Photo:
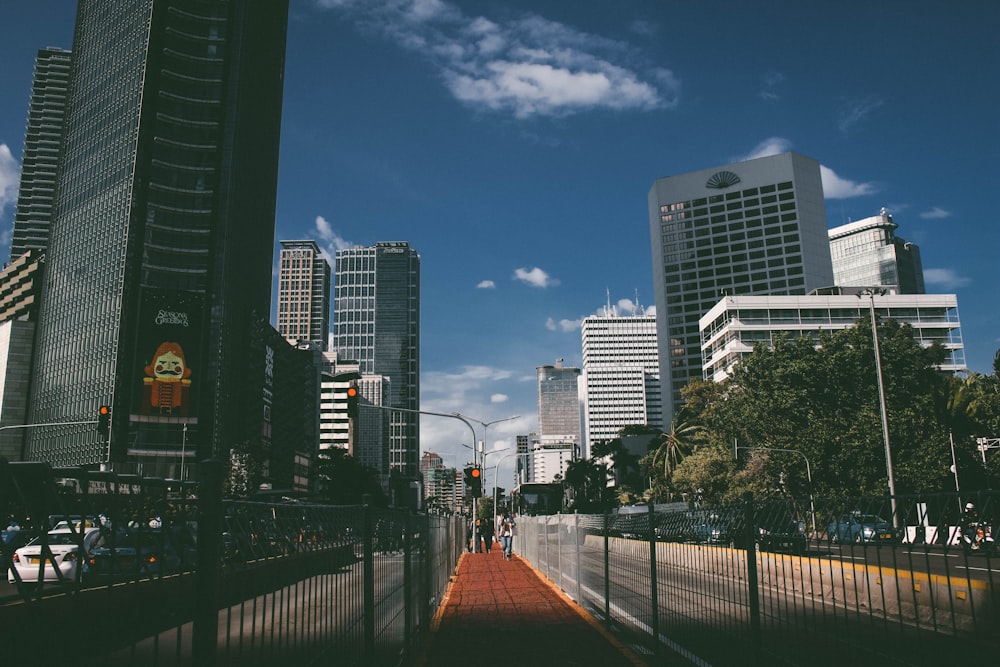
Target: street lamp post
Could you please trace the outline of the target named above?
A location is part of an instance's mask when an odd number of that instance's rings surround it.
[[[760,447],[754,447],[740,446],[734,442],[734,454],[737,454],[739,449],[752,450],[774,451],[797,454],[803,457],[806,465],[807,477],[810,489],[809,493],[810,497],[810,505],[812,529],[813,535],[817,533],[815,519],[815,510],[813,494],[813,484],[811,474],[811,469],[809,461],[805,454],[798,450],[778,448]]]
[[[867,294],[870,304],[870,314],[876,367],[880,409],[890,498],[894,526],[899,527],[899,519],[896,504],[896,497],[893,465],[890,445],[887,413],[878,335],[874,299],[875,294],[881,296],[885,294],[885,290],[881,288],[866,288],[857,293],[858,299]]]
[[[485,448],[487,444],[487,430],[490,425],[519,418],[521,416],[518,415],[486,422],[456,412],[451,415],[460,419],[472,428],[469,422],[472,421],[482,425],[484,429],[484,435],[481,447],[483,466],[485,469],[485,455],[492,452],[486,452]],[[478,544],[478,532],[475,528],[476,512],[476,499],[473,498],[472,510],[473,514],[474,535],[474,539]],[[473,428],[473,444],[476,444],[475,432]],[[475,450],[474,448],[474,462],[475,460]]]

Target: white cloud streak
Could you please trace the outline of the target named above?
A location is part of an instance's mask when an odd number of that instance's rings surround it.
[[[334,230],[332,226],[326,219],[321,216],[317,216],[314,223],[316,232],[319,238],[320,244],[328,260],[333,264],[336,256],[336,251],[354,247],[354,244],[344,239]]]
[[[648,111],[676,107],[681,84],[670,70],[650,65],[627,44],[577,30],[530,13],[498,23],[482,16],[467,16],[458,8],[442,0],[319,0],[318,6],[340,12],[365,29],[376,32],[405,50],[417,52],[434,66],[442,82],[455,99],[475,109],[511,114],[520,119],[536,116],[563,116],[595,109]]]
[[[519,268],[515,270],[513,277],[516,280],[533,287],[546,288],[558,285],[559,281],[553,278],[541,268],[534,267],[532,268]]]
[[[960,287],[966,286],[971,283],[971,279],[962,276],[952,269],[940,268],[923,269],[925,283],[941,290],[952,291]]]
[[[571,332],[574,331],[579,330],[582,325],[582,318],[577,320],[561,319],[557,321],[551,317],[546,320],[546,329],[553,331]]]
[[[490,280],[483,280],[476,285],[477,289],[495,289],[496,285],[494,281]]]
[[[929,210],[921,213],[918,216],[923,219],[943,219],[951,217],[953,213],[936,206]]]
[[[20,173],[20,167],[17,162],[13,157],[9,148],[6,144],[0,144],[0,214],[1,216],[8,205],[13,205],[16,201],[18,189]]]
[[[820,169],[825,199],[843,199],[870,195],[877,192],[877,187],[872,183],[864,183],[848,180],[837,175],[832,169],[821,165]]]
[[[876,110],[885,104],[885,99],[878,96],[873,95],[860,99],[849,100],[842,104],[838,112],[838,127],[841,132],[845,134],[857,124],[863,121]]]

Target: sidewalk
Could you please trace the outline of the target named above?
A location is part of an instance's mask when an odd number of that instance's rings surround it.
[[[515,554],[511,561],[505,561],[499,548],[494,548],[491,553],[464,553],[460,559],[456,576],[435,616],[427,643],[415,664],[433,667],[491,662],[496,658],[519,667],[560,667],[564,666],[641,667],[647,665],[612,636],[577,605]]]

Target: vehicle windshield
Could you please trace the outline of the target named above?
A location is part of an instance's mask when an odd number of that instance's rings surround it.
[[[48,535],[48,543],[50,546],[55,545],[76,545],[78,537],[76,534],[69,532],[50,532]],[[37,538],[30,543],[33,545],[37,545],[41,544],[42,538]]]
[[[882,523],[886,522],[880,517],[876,515],[861,515],[856,518],[859,523],[869,524]]]

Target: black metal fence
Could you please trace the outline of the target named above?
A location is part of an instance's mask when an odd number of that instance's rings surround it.
[[[222,464],[206,461],[194,471],[199,481],[183,483],[75,469],[53,469],[42,463],[9,463],[0,459],[0,517],[3,539],[0,543],[0,625],[10,634],[3,650],[4,662],[70,660],[75,664],[130,665],[241,665],[330,662],[345,665],[395,665],[405,663],[423,639],[465,544],[461,519],[369,506],[328,506],[296,502],[282,503],[222,501]]]
[[[1000,494],[982,493],[970,497],[946,494],[915,497],[818,499],[772,502],[748,502],[724,507],[671,506],[634,508],[606,515],[562,515],[519,518],[515,549],[573,598],[646,654],[702,665],[755,664],[819,665],[932,664],[968,655],[994,662],[1000,654],[1000,567],[988,540],[975,550],[963,544],[964,506],[972,501],[981,520],[977,528],[987,534],[990,521],[1000,516]]]

